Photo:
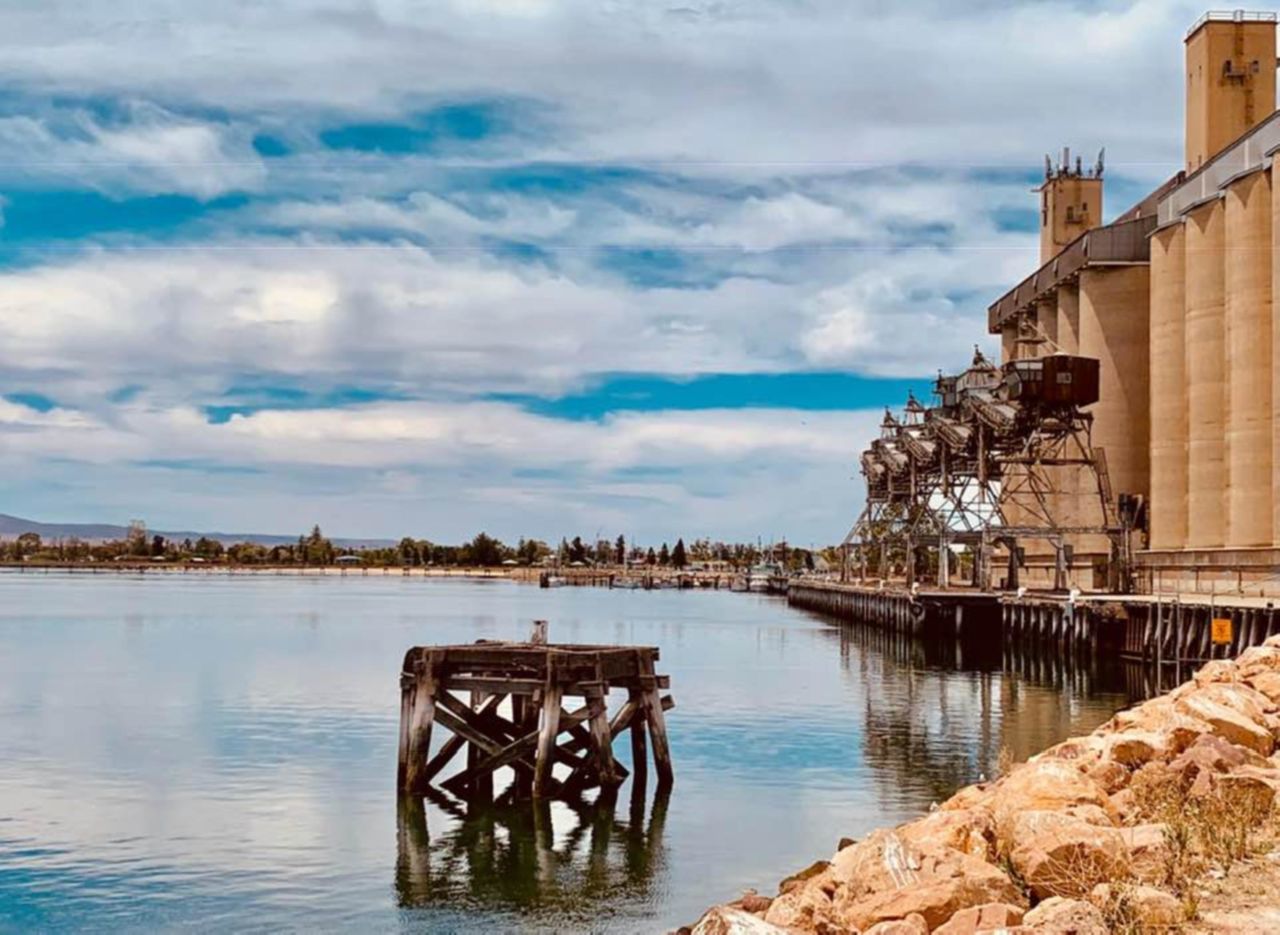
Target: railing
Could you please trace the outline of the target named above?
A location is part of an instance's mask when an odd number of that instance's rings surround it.
[[[1209,11],[1202,15],[1187,31],[1186,36],[1189,37],[1208,22],[1277,22],[1277,16],[1276,12],[1256,12],[1239,9],[1231,11]]]

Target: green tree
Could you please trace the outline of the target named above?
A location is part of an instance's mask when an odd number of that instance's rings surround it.
[[[620,534],[616,539],[614,546],[614,560],[616,564],[621,565],[625,564],[626,556],[626,541],[624,536]]]
[[[586,562],[586,548],[580,537],[575,536],[569,547],[569,562]]]
[[[661,546],[658,553],[658,563],[663,566],[669,565],[670,559],[670,551],[665,541]]]
[[[18,536],[15,542],[15,557],[20,560],[39,551],[42,547],[42,542],[41,538],[37,533],[31,532],[24,532]]]
[[[679,538],[670,556],[672,564],[676,569],[683,569],[688,563],[685,546],[682,538]]]

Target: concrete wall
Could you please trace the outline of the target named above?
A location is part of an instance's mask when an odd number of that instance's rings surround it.
[[[1224,375],[1225,329],[1225,291],[1224,258],[1225,212],[1222,201],[1217,199],[1188,213],[1185,228],[1186,371],[1188,383],[1188,519],[1187,546],[1194,548],[1221,547],[1225,542],[1225,400]]]
[[[1151,488],[1149,514],[1151,549],[1181,549],[1187,541],[1187,393],[1185,347],[1185,228],[1179,223],[1154,234],[1151,240],[1150,290],[1150,338]]]
[[[1186,39],[1186,111],[1185,140],[1187,169],[1194,170],[1273,111],[1276,98],[1276,47],[1274,22],[1235,22],[1208,21]],[[1225,64],[1230,62],[1231,72],[1225,71]]]
[[[1270,173],[1258,172],[1231,183],[1225,194],[1225,417],[1227,504],[1226,546],[1234,548],[1269,545],[1272,540],[1272,287],[1271,283],[1272,199]]]
[[[1068,172],[1057,172],[1045,181],[1040,190],[1041,212],[1040,264],[1044,264],[1050,260],[1068,244],[1091,228],[1102,224],[1103,193],[1102,180],[1098,178],[1088,178]]]
[[[1094,416],[1093,447],[1103,447],[1114,493],[1149,494],[1149,270],[1146,264],[1111,268],[1099,267],[1083,269],[1079,278],[1079,353],[1100,359],[1100,400],[1090,408]]]

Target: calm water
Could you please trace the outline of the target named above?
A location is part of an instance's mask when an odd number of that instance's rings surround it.
[[[993,766],[1003,745],[1023,757],[1068,734],[1090,729],[1128,701],[1112,677],[1055,671],[1048,662],[1019,663],[1002,672],[1001,660],[929,659],[919,647],[834,628],[773,598],[716,592],[636,592],[387,578],[136,578],[0,574],[0,927],[9,930],[82,928],[132,930],[212,929],[455,932],[552,931],[666,931],[750,885],[770,892],[781,876],[831,852],[839,838],[914,816]],[[678,705],[668,716],[677,780],[669,800],[631,803],[624,785],[616,809],[467,815],[449,800],[398,810],[394,787],[400,658],[409,644],[523,637],[534,617],[550,619],[553,641],[657,644]]]

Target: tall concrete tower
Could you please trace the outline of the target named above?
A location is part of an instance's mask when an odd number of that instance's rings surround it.
[[[1274,107],[1276,91],[1276,17],[1274,13],[1254,13],[1238,10],[1230,13],[1207,12],[1189,31],[1185,41],[1186,63],[1186,163],[1188,171],[1195,171],[1208,159],[1271,113]]]
[[[1038,191],[1041,197],[1040,240],[1040,263],[1046,263],[1072,241],[1091,228],[1102,224],[1102,158],[1101,153],[1095,166],[1086,172],[1078,155],[1072,167],[1070,149],[1064,148],[1060,165],[1055,168],[1050,158],[1046,156],[1045,179]]]

